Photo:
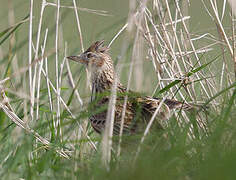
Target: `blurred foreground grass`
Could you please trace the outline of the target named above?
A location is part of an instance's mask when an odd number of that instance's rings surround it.
[[[122,146],[121,156],[117,156],[117,149],[115,144],[109,171],[102,165],[101,137],[93,132],[88,121],[87,105],[89,101],[89,89],[86,83],[86,72],[81,66],[68,63],[64,57],[70,54],[82,52],[81,37],[76,26],[81,25],[84,49],[94,40],[106,39],[107,44],[126,22],[133,22],[129,19],[140,17],[132,14],[135,10],[140,13],[142,9],[139,3],[135,1],[125,2],[103,1],[97,4],[93,2],[83,1],[75,1],[79,6],[97,10],[96,12],[86,9],[79,9],[80,25],[76,20],[74,9],[61,7],[59,14],[59,24],[56,26],[56,16],[58,12],[56,6],[48,4],[40,16],[41,1],[34,2],[32,24],[32,64],[29,66],[29,52],[30,2],[5,1],[0,8],[1,12],[0,39],[1,98],[0,123],[0,179],[182,179],[236,179],[236,147],[235,143],[236,131],[235,81],[232,58],[228,47],[222,37],[222,31],[214,20],[209,17],[202,3],[191,2],[190,7],[185,9],[184,2],[180,8],[186,16],[190,13],[189,33],[183,33],[183,24],[177,26],[179,41],[173,38],[169,43],[162,43],[175,34],[169,26],[161,26],[163,22],[169,23],[167,7],[164,2],[159,2],[163,8],[163,12],[159,12],[154,0],[142,6],[146,8],[145,18],[150,17],[146,28],[150,28],[150,32],[137,31],[138,25],[130,32],[123,32],[111,47],[111,54],[115,62],[119,61],[121,57],[125,59],[121,77],[123,82],[127,83],[131,58],[142,57],[134,66],[133,78],[131,84],[132,88],[145,94],[163,95],[170,91],[170,95],[205,104],[209,107],[205,115],[202,111],[200,116],[206,126],[205,130],[197,124],[199,118],[198,114],[182,115],[176,114],[169,121],[169,125],[164,134],[159,132],[149,135],[141,146],[141,152],[137,154],[138,142],[134,137],[133,143]],[[233,23],[234,18],[230,16],[230,7],[219,2],[218,6],[225,32],[234,49],[235,27]],[[187,41],[186,34],[190,36],[195,46],[198,50],[202,48],[206,51],[199,55],[199,62],[193,54]],[[179,57],[179,51],[175,49],[177,54],[166,53],[168,45],[177,47],[176,42],[181,42],[182,52],[187,53]],[[164,75],[156,71],[153,59],[160,59],[162,63],[160,67],[164,69]],[[196,81],[185,86],[181,78],[187,74]],[[174,2],[168,2],[173,18],[175,13],[179,14]],[[70,66],[74,79],[75,87],[73,90],[69,76]],[[61,1],[61,6],[73,6],[73,2]],[[42,26],[39,40],[37,40],[39,30],[40,18],[42,18]],[[122,56],[122,49],[128,40],[127,52]],[[30,77],[33,83],[35,77],[35,88],[29,89]],[[84,104],[82,106],[74,89],[77,89]],[[15,114],[22,122],[21,127],[17,127]],[[56,57],[59,62],[57,66],[60,76],[56,79]],[[68,157],[59,155],[61,148]],[[58,37],[59,48],[55,49],[55,42]],[[158,36],[164,37],[162,42],[158,42]],[[63,100],[58,104],[58,93]],[[32,108],[32,96],[36,97]],[[173,64],[175,58],[181,63]],[[211,5],[206,4],[212,14]],[[195,44],[194,38],[200,38]],[[31,66],[32,76],[28,71]],[[202,87],[199,82],[206,83]],[[170,62],[171,66],[164,66]],[[40,140],[38,135],[45,139]],[[57,27],[59,33],[56,37]],[[150,33],[150,39],[146,39]],[[208,47],[213,49],[207,51]],[[10,105],[6,111],[3,110]]]

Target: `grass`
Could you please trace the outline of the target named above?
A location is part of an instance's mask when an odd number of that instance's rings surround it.
[[[193,30],[198,22],[195,16],[189,16],[190,11],[196,9],[195,2],[190,2],[190,6],[184,1],[174,2],[162,1],[130,1],[129,8],[125,14],[121,8],[120,13],[126,15],[116,19],[109,11],[108,2],[103,2],[108,11],[86,8],[82,8],[80,2],[73,1],[69,2],[57,1],[52,2],[40,1],[35,2],[31,1],[32,5],[25,3],[20,4],[8,0],[8,24],[0,27],[0,68],[2,72],[0,83],[1,96],[0,107],[0,174],[2,179],[135,179],[235,179],[236,146],[235,141],[236,137],[236,113],[235,98],[236,94],[235,73],[235,15],[230,14],[230,6],[227,2],[203,1],[197,3],[199,16],[205,13],[205,19],[200,19],[205,23],[214,24],[214,27],[201,28],[197,31]],[[65,57],[82,50],[92,43],[91,39],[99,40],[106,39],[106,44],[110,46],[113,59],[116,65],[116,71],[128,88],[135,90],[146,95],[152,95],[160,97],[167,97],[202,105],[200,109],[194,113],[175,112],[168,122],[168,125],[164,132],[155,132],[149,133],[149,127],[144,134],[131,137],[122,136],[122,145],[118,136],[111,139],[112,125],[104,136],[96,135],[88,121],[90,92],[86,71],[77,64],[69,63]],[[112,21],[101,20],[97,28],[84,28],[93,24],[94,19],[99,20],[108,18]],[[109,118],[113,119],[114,106],[109,106]],[[110,96],[114,98],[116,94],[115,89]],[[24,10],[19,11],[14,6]],[[35,7],[41,7],[40,11]],[[88,26],[85,22],[91,22]]]

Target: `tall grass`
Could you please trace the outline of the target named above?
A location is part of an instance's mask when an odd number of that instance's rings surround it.
[[[107,116],[108,121],[104,135],[97,135],[91,127],[88,120],[90,90],[87,71],[78,64],[69,63],[66,58],[69,54],[82,52],[91,43],[86,32],[92,33],[82,27],[87,20],[81,13],[94,14],[93,18],[108,18],[114,15],[107,11],[80,7],[80,1],[31,1],[20,6],[17,2],[8,1],[9,23],[0,29],[0,68],[2,72],[0,83],[1,96],[0,107],[0,174],[2,179],[46,179],[50,178],[69,179],[147,179],[235,179],[236,151],[235,141],[236,131],[236,109],[235,103],[236,89],[235,76],[236,72],[235,39],[235,14],[236,10],[233,1],[198,1],[198,7],[192,7],[194,2],[182,1],[171,1],[165,0],[141,1],[129,0],[129,9],[125,20],[114,21],[105,29],[103,25],[94,29],[94,40],[105,39],[112,52],[113,47],[118,45],[117,58],[111,54],[116,65],[117,76],[127,85],[127,90],[132,89],[151,96],[166,98],[171,98],[196,105],[197,109],[195,113],[186,113],[182,111],[176,111],[170,119],[164,132],[158,132],[148,133],[156,114],[150,120],[144,133],[137,137],[130,137],[122,136],[122,130],[119,137],[112,137],[112,122],[116,100],[116,84],[114,84]],[[198,8],[199,14],[206,13],[207,23],[212,24],[211,28],[194,31],[196,18],[187,14],[194,8]],[[25,9],[25,14],[20,19],[14,6]],[[127,101],[126,96],[123,107],[123,120]],[[65,25],[69,20],[70,26]]]

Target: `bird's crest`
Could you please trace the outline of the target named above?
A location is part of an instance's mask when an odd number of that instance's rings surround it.
[[[104,53],[108,51],[110,49],[108,47],[104,46],[104,40],[100,41],[97,41],[90,46],[85,52],[91,52]]]

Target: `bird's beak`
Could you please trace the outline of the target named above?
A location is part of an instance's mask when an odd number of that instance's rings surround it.
[[[75,56],[68,56],[67,58],[74,61],[84,64],[87,64],[88,62],[87,58],[83,56],[85,55],[82,54],[81,55]]]

